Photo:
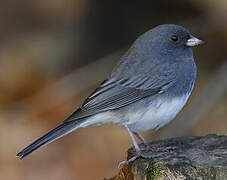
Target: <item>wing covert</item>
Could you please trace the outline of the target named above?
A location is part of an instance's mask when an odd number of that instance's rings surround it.
[[[161,76],[152,78],[148,76],[137,75],[136,77],[126,78],[117,79],[112,77],[102,82],[100,86],[86,99],[80,108],[76,111],[67,119],[64,121],[70,121],[74,120],[93,115],[100,112],[117,109],[137,101],[142,99],[148,96],[153,96],[164,91],[170,87],[171,87],[174,82],[174,78],[166,78],[165,79],[166,75]]]

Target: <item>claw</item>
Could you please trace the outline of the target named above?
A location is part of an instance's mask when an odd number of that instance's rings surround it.
[[[127,165],[137,159],[140,155],[137,155],[128,160],[127,161],[123,161],[119,163],[118,168],[121,168],[121,164],[122,165],[126,164]]]

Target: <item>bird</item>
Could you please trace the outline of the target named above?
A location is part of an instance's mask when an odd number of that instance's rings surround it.
[[[163,24],[155,27],[139,36],[121,58],[112,71],[102,83],[87,98],[78,109],[74,112],[58,126],[44,135],[22,150],[16,156],[22,159],[34,151],[66,135],[79,128],[108,124],[113,124],[118,126],[127,130],[134,146],[137,155],[126,161],[121,163],[128,163],[140,156],[145,158],[146,155],[139,146],[136,141],[136,137],[146,145],[147,142],[140,133],[149,130],[158,129],[165,125],[175,118],[187,101],[194,86],[196,75],[196,66],[193,54],[192,47],[201,44],[203,41],[191,35],[187,29],[179,25],[171,24]]]

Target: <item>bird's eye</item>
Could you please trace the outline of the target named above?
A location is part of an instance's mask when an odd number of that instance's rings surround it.
[[[174,35],[172,35],[171,38],[172,41],[177,42],[178,40],[178,36]]]

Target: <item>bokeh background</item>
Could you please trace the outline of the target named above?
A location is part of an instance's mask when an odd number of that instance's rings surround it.
[[[42,179],[59,180],[80,180],[101,179],[114,176],[118,171],[117,167],[118,163],[126,158],[126,151],[132,144],[126,131],[114,126],[91,127],[79,130],[43,148],[21,161],[15,157],[17,152],[37,138],[60,123],[77,108],[86,96],[103,80],[125,50],[134,41],[137,36],[155,26],[164,23],[174,23],[182,25],[189,29],[193,34],[206,42],[204,44],[194,49],[198,71],[198,76],[195,87],[189,102],[173,122],[156,132],[144,132],[146,139],[153,140],[169,137],[188,135],[205,135],[210,133],[227,134],[227,26],[226,22],[227,14],[227,2],[223,0],[216,1],[210,0],[204,1],[190,0],[186,1],[178,0],[167,1],[163,0],[155,1],[146,1],[116,0],[110,1],[98,0],[48,0],[44,1],[10,0],[0,2],[0,180],[38,180]]]

